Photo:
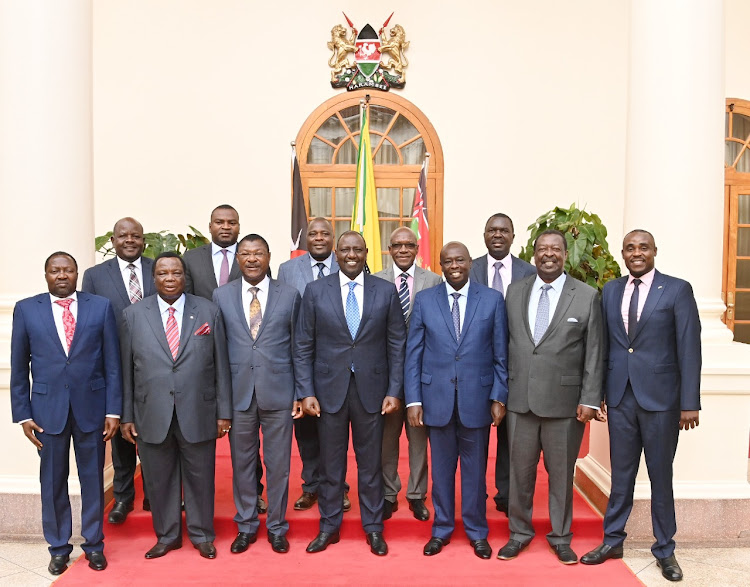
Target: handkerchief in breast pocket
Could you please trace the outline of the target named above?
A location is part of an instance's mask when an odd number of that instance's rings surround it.
[[[207,322],[200,326],[194,333],[194,335],[198,336],[207,335],[211,334],[211,330],[209,325]]]
[[[574,317],[569,317],[567,320],[568,323],[578,323],[579,321]]]

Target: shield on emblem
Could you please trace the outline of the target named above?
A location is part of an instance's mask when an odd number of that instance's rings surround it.
[[[355,62],[359,70],[366,78],[370,78],[378,68],[381,56],[380,49],[380,40],[375,30],[368,23],[359,33],[355,42],[357,50],[355,54]]]

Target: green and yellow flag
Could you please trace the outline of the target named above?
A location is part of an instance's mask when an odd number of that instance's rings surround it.
[[[362,115],[360,139],[357,162],[356,185],[356,192],[351,224],[351,230],[359,232],[363,237],[368,248],[367,263],[370,272],[374,273],[382,270],[381,242],[378,218],[377,201],[369,128],[368,106],[366,104],[362,109]]]

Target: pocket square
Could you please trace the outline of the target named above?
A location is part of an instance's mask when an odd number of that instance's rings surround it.
[[[567,320],[568,323],[577,323],[579,322],[576,318],[572,317],[569,317]]]
[[[195,331],[194,335],[198,336],[207,335],[211,334],[211,330],[209,324],[206,322],[200,327]]]

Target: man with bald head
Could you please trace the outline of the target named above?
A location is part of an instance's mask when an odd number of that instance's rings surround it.
[[[374,275],[395,284],[407,329],[416,293],[439,284],[441,280],[439,276],[416,265],[416,260],[419,248],[415,233],[409,227],[398,227],[390,236],[389,252],[393,260],[393,266]],[[409,473],[406,497],[415,518],[421,521],[429,521],[430,514],[425,504],[427,489],[428,466],[427,461],[427,436],[425,427],[413,427],[406,422],[409,456]],[[401,488],[401,482],[398,472],[400,435],[405,423],[405,408],[386,416],[383,436],[382,463],[385,490],[384,519],[389,519],[398,508],[397,496]]]
[[[464,528],[476,556],[488,560],[493,552],[487,540],[488,528],[486,513],[486,470],[490,425],[498,426],[505,415],[505,405],[508,395],[508,332],[504,300],[501,294],[485,285],[469,280],[472,261],[466,246],[458,242],[450,242],[441,249],[440,263],[447,282],[418,293],[410,319],[405,368],[405,397],[409,425],[428,428],[432,463],[432,497],[435,513],[431,537],[423,551],[426,556],[436,555],[449,543],[454,529],[455,511],[455,477],[459,458],[461,465],[461,509]]]
[[[156,294],[152,272],[153,260],[142,256],[145,247],[142,224],[133,218],[125,217],[115,223],[110,240],[115,251],[116,257],[86,270],[83,277],[82,290],[89,293],[102,296],[108,299],[112,305],[119,330],[122,322],[122,313],[125,308],[147,296]],[[129,512],[133,510],[135,494],[134,476],[136,469],[136,450],[134,445],[124,440],[119,429],[112,439],[112,459],[114,471],[113,488],[115,503],[108,517],[108,522],[112,524],[120,524],[125,521]],[[144,482],[144,509],[150,509]]]
[[[318,504],[321,518],[319,535],[308,545],[307,552],[319,552],[339,541],[350,426],[358,467],[358,490],[362,525],[372,552],[380,556],[387,554],[387,545],[383,537],[383,485],[381,456],[384,415],[398,410],[403,394],[405,324],[397,293],[392,285],[364,272],[368,246],[358,232],[346,231],[339,239],[336,253],[340,271],[312,282],[305,289],[296,330],[294,346],[294,369],[297,400],[308,417],[320,418],[320,486]]]

